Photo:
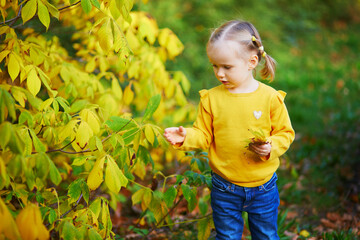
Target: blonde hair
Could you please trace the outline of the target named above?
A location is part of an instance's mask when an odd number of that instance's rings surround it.
[[[207,44],[207,48],[211,44],[219,40],[232,40],[237,42],[243,46],[249,51],[256,51],[259,61],[259,63],[263,57],[265,59],[265,63],[263,67],[260,72],[262,78],[265,79],[273,80],[275,76],[276,65],[276,61],[269,55],[265,51],[259,34],[255,27],[249,22],[237,20],[233,20],[225,23],[218,28],[213,31],[211,35]]]

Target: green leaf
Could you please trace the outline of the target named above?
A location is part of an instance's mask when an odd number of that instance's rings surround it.
[[[78,236],[78,231],[75,227],[69,220],[65,220],[65,223],[63,225],[62,232],[61,230],[60,238],[66,240],[70,240],[79,239]]]
[[[128,182],[128,179],[124,176],[123,172],[119,169],[118,165],[116,164],[114,160],[111,156],[107,156],[107,164],[105,176],[105,182],[108,188],[113,192],[118,193],[120,190],[122,186],[126,186]]]
[[[164,194],[164,200],[166,204],[168,207],[169,209],[172,206],[177,195],[177,191],[175,187],[171,186]]]
[[[50,167],[49,171],[50,179],[56,186],[59,185],[59,184],[62,180],[62,178],[58,170],[53,162],[50,158],[48,158],[49,162],[49,167]]]
[[[97,218],[99,217],[101,209],[101,203],[102,199],[100,198],[98,198],[92,202],[89,208],[90,208],[90,210],[94,213]]]
[[[67,197],[68,196],[70,197],[69,202],[69,204],[76,202],[79,198],[81,194],[82,191],[81,186],[83,182],[83,179],[77,179],[69,185]]]
[[[2,96],[2,97],[8,110],[8,112],[12,120],[16,120],[16,113],[15,106],[15,102],[13,98],[10,93],[4,90],[3,89]],[[0,99],[1,101],[1,97]]]
[[[92,5],[90,0],[81,0],[81,5],[83,9],[86,14],[89,14],[92,8]]]
[[[20,125],[25,123],[27,120],[29,128],[30,127],[33,127],[34,123],[34,121],[33,116],[29,113],[31,112],[26,111],[22,111],[19,117],[19,123]]]
[[[184,196],[188,203],[188,206],[189,212],[193,211],[196,205],[197,200],[196,197],[196,188],[190,188],[190,186],[186,185],[181,185],[181,186],[183,193]]]
[[[137,126],[133,121],[132,119],[126,119],[116,116],[112,116],[109,121],[108,119],[105,123],[112,131],[116,132],[122,130],[126,130],[137,127]]]
[[[36,159],[36,165],[35,163],[36,169],[36,176],[40,178],[44,178],[48,175],[49,171],[49,162],[45,154],[39,154],[37,158]]]
[[[90,228],[88,234],[89,240],[100,240],[104,239],[100,236],[99,232],[98,234],[94,228]]]
[[[150,152],[144,147],[141,145],[139,145],[139,148],[137,154],[140,159],[145,163],[145,165],[149,163],[150,162],[152,162],[153,165],[153,162],[151,158]]]
[[[96,143],[95,141],[97,149],[101,152],[103,151],[103,144],[100,138],[96,136],[95,139]]]
[[[39,139],[35,133],[33,129],[29,129],[33,143],[36,151],[39,152],[44,152],[46,151],[46,147],[45,146]]]
[[[88,101],[86,100],[78,100],[76,101],[72,104],[70,108],[69,113],[76,113],[84,109],[88,103]]]
[[[4,150],[10,140],[12,135],[12,131],[14,131],[12,124],[8,122],[5,122],[0,125],[0,147]]]
[[[54,209],[50,209],[48,219],[50,224],[55,223],[53,222],[57,219],[57,215]]]
[[[82,191],[83,197],[87,204],[89,204],[90,192],[89,188],[85,181],[83,181],[81,185],[81,189]]]
[[[61,97],[56,97],[55,100],[58,101],[58,102],[63,108],[66,113],[68,113],[70,110],[69,104],[67,100]]]
[[[100,4],[98,0],[90,0],[93,6],[94,6],[99,9],[100,9]]]
[[[143,122],[151,118],[151,117],[157,109],[160,103],[161,99],[161,95],[159,94],[154,96],[150,99],[150,100],[145,111],[145,113],[143,117],[142,122]]]

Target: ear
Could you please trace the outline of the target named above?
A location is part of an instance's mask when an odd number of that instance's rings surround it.
[[[253,56],[252,54],[249,60],[249,65],[248,63],[249,67],[249,71],[250,70],[256,69],[255,68],[258,64],[259,60],[257,55],[255,53]]]

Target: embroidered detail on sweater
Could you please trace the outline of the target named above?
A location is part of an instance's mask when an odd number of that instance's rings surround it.
[[[262,113],[261,111],[254,111],[253,113],[255,118],[258,119],[261,117]]]

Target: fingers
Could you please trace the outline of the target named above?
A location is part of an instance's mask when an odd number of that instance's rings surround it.
[[[173,145],[180,144],[178,143],[183,143],[183,142],[185,138],[186,133],[186,129],[181,126],[182,127],[173,127],[167,128],[164,130],[164,134],[163,134],[166,140]]]
[[[270,154],[271,150],[271,144],[269,143],[265,143],[267,144],[256,145],[258,144],[250,144],[249,148],[251,148],[249,149],[260,156],[268,156]]]

